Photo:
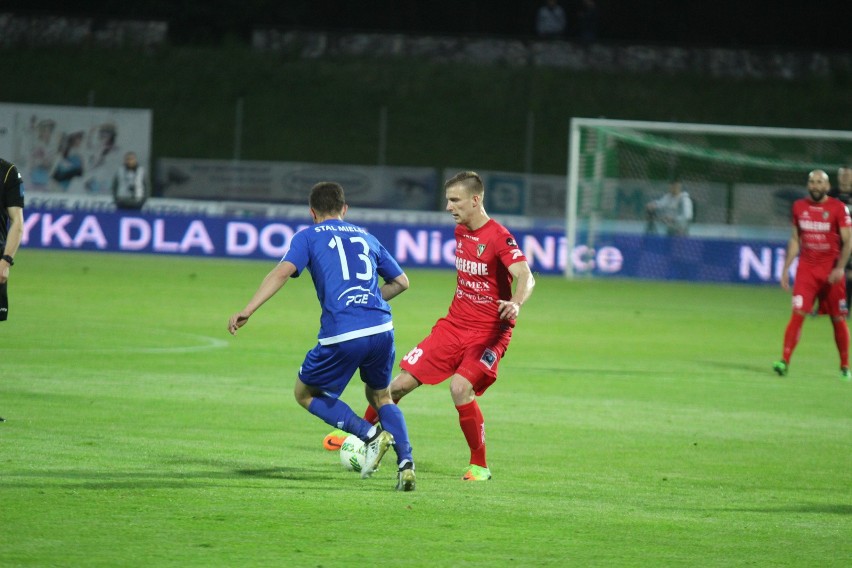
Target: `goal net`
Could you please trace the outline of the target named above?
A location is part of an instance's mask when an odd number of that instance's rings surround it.
[[[834,186],[838,168],[852,165],[852,132],[842,131],[690,124],[574,118],[570,130],[566,222],[567,276],[573,276],[574,270],[570,258],[579,245],[592,252],[601,236],[613,233],[647,234],[645,206],[650,201],[666,193],[672,180],[679,180],[694,204],[694,217],[688,233],[695,237],[732,238],[787,238],[789,234],[789,214],[791,202],[803,196],[808,172],[815,169],[826,170]]]

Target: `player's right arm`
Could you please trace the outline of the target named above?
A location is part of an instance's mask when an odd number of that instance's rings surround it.
[[[784,290],[789,290],[790,288],[789,280],[790,268],[795,258],[798,254],[800,249],[800,244],[798,228],[793,225],[791,237],[788,242],[785,260],[781,275],[781,285]]]
[[[291,262],[282,260],[279,264],[268,273],[249,302],[244,309],[236,313],[229,318],[228,331],[234,336],[237,330],[244,325],[255,311],[283,287],[287,281],[297,270],[295,265]]]

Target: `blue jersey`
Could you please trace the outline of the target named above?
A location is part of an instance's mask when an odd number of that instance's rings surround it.
[[[318,337],[320,345],[327,345],[384,332],[393,329],[390,306],[381,296],[379,277],[391,281],[403,273],[399,265],[377,239],[362,228],[340,220],[327,220],[303,230],[293,236],[289,249],[281,260],[295,264],[297,278],[306,267],[314,282],[317,296],[322,307],[321,325]]]

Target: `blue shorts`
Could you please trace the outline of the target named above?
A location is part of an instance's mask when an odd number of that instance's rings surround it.
[[[337,398],[342,394],[356,370],[360,370],[360,379],[374,390],[380,390],[388,387],[391,381],[395,355],[394,331],[390,331],[329,345],[317,345],[307,354],[299,371],[299,378],[304,384],[321,390],[329,396]]]

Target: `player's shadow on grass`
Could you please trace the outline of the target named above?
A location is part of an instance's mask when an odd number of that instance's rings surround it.
[[[773,370],[771,361],[764,364],[743,364],[717,360],[703,360],[699,362],[707,366],[722,369],[737,371],[753,372],[770,376],[776,376]]]
[[[781,513],[799,513],[822,514],[847,515],[852,515],[852,504],[832,504],[805,503],[801,504],[794,504],[775,507],[753,507],[731,508],[724,508],[718,509],[719,511],[740,513],[745,512],[774,514]]]
[[[241,477],[250,477],[262,479],[282,479],[300,481],[310,481],[318,479],[326,482],[335,476],[323,473],[311,468],[277,467],[258,468],[246,467],[241,464],[228,460],[182,458],[178,456],[167,460],[166,463],[180,464],[184,465],[190,464],[220,468],[231,473],[230,477],[234,476]]]
[[[530,370],[546,372],[554,374],[565,374],[577,378],[587,375],[594,377],[606,377],[627,378],[640,376],[659,377],[661,373],[660,369],[652,369],[642,370],[632,369],[627,372],[623,369],[586,368],[565,366],[561,367],[530,365],[525,368]],[[710,367],[727,370],[764,374],[768,376],[775,376],[771,366],[771,361],[766,364],[743,364],[717,360],[701,360],[701,364]]]
[[[87,470],[5,471],[3,487],[32,488],[47,488],[52,487],[69,490],[81,490],[186,489],[215,486],[226,487],[234,487],[233,480],[249,478],[284,481],[289,484],[333,486],[338,477],[331,473],[316,469],[279,467],[261,468],[234,467],[233,463],[220,468],[173,471],[98,471]],[[180,464],[187,465],[190,460],[183,460]],[[274,484],[268,487],[279,487]]]
[[[306,470],[294,469],[287,471],[283,468],[267,468],[265,469],[237,469],[233,472],[240,476],[268,479],[280,479],[297,480],[302,481],[316,476],[315,472],[310,472]],[[330,479],[330,475],[323,478],[326,480]]]
[[[565,366],[560,367],[533,365],[528,365],[524,369],[528,371],[534,371],[550,373],[556,375],[569,375],[576,378],[582,378],[587,375],[593,378],[598,377],[623,377],[626,372],[622,369],[613,368],[609,369],[593,368],[588,368]],[[652,369],[650,370],[631,370],[629,375],[634,376],[659,376],[659,370]]]

